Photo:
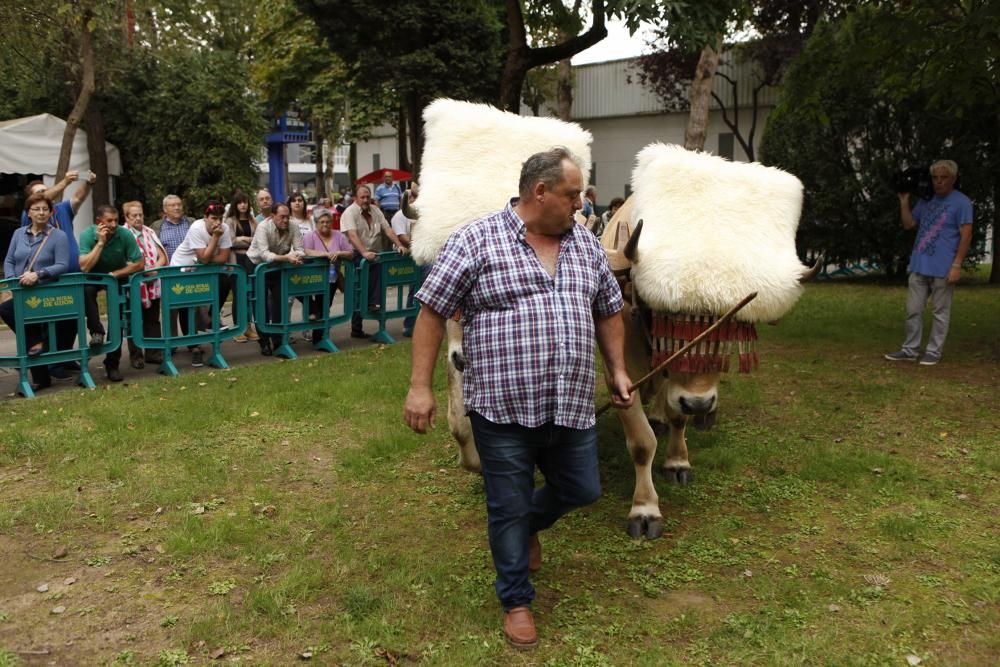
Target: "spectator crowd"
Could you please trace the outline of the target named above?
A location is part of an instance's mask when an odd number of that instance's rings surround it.
[[[26,185],[21,227],[13,234],[4,263],[4,277],[26,287],[47,283],[71,272],[111,275],[123,286],[138,272],[172,266],[237,264],[250,275],[263,263],[302,264],[304,257],[324,257],[330,260],[329,280],[332,290],[345,290],[340,262],[377,262],[379,253],[391,249],[408,256],[411,221],[399,210],[404,190],[389,177],[374,191],[364,184],[334,202],[322,197],[310,211],[304,192],[294,190],[284,202],[276,202],[268,189],[260,189],[253,198],[243,191],[235,191],[228,202],[208,201],[197,219],[187,216],[182,198],[171,193],[162,199],[161,209],[149,225],[141,201],[128,201],[118,209],[108,204],[96,207],[94,224],[76,235],[72,223],[97,177],[92,172],[68,199],[55,204],[69,184],[81,179],[79,172],[71,171],[51,188],[36,180]],[[173,335],[209,330],[212,325],[206,309],[174,309],[169,322],[161,322],[161,292],[159,280],[141,281],[142,338],[158,338],[167,326]],[[77,332],[72,320],[62,320],[55,328],[55,340],[49,340],[48,326],[37,324],[24,328],[28,356],[75,347]],[[78,344],[100,349],[109,338],[99,310],[100,285],[87,285],[84,293],[86,325],[89,339]],[[48,388],[54,379],[72,379],[78,363],[31,366],[33,390]],[[236,343],[258,342],[262,356],[272,355],[279,338],[260,333],[247,312],[248,327],[233,339]],[[281,303],[277,272],[266,279],[265,310],[268,322],[279,321],[277,314],[293,304]],[[141,349],[130,337],[127,343],[131,368],[142,369],[146,363],[162,363],[163,350]],[[123,350],[120,346],[105,353],[103,364],[108,381],[123,381],[120,365]],[[17,326],[10,290],[0,291],[0,317],[12,330]],[[376,272],[372,271],[367,298],[368,312],[378,312],[381,294]],[[220,312],[234,289],[235,278],[220,275],[218,308]],[[302,313],[311,320],[325,319],[320,298],[301,303]],[[189,346],[192,367],[205,365],[204,351],[198,344]],[[352,320],[351,337],[367,338],[359,313]],[[304,333],[304,339],[319,341],[324,333],[321,327]],[[240,321],[241,300],[232,298],[233,322]],[[412,321],[406,321],[405,334],[412,332]],[[413,183],[410,198],[415,198],[417,190]]]

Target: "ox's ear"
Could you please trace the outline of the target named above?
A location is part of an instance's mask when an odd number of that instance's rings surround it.
[[[821,253],[816,259],[812,267],[803,272],[799,279],[799,283],[805,283],[811,281],[822,269],[825,265],[825,253]]]
[[[639,262],[638,252],[637,248],[639,239],[643,226],[643,221],[641,218],[637,223],[635,228],[629,238],[623,251],[623,254],[630,263],[635,264]]]
[[[403,212],[404,216],[412,220],[419,220],[419,214],[416,209],[413,208],[410,203],[410,190],[408,189],[403,192],[401,200],[401,209]]]

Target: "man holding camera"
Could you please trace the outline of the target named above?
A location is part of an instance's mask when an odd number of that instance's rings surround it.
[[[886,359],[893,361],[917,361],[922,336],[922,314],[928,300],[932,301],[933,321],[930,336],[919,363],[928,366],[939,363],[949,324],[951,303],[954,287],[961,275],[961,267],[969,247],[972,235],[972,204],[968,197],[954,189],[959,167],[952,160],[939,160],[930,167],[934,195],[929,201],[920,200],[911,210],[909,193],[899,193],[901,224],[907,230],[918,227],[917,235],[909,263],[909,287],[906,309],[905,339],[901,350],[884,355]]]

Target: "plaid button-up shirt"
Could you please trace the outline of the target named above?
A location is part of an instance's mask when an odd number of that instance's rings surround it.
[[[494,423],[514,423],[530,428],[549,422],[579,430],[594,425],[595,365],[594,361],[595,319],[616,314],[623,306],[622,295],[608,264],[606,254],[597,239],[583,227],[575,224],[560,240],[555,279],[543,267],[525,237],[525,226],[514,211],[515,198],[502,210],[464,226],[448,239],[416,298],[437,313],[449,318],[461,307],[466,363],[463,381],[465,411],[475,411]]]

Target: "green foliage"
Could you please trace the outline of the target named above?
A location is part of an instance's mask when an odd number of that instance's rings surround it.
[[[153,204],[169,193],[180,195],[190,205],[198,206],[211,197],[226,199],[235,188],[250,189],[257,183],[256,161],[266,127],[257,97],[248,91],[249,74],[245,63],[229,52],[197,49],[163,51],[159,53],[135,52],[129,68],[106,97],[107,139],[121,148],[124,166],[122,189],[126,197],[135,197]]]
[[[961,170],[961,189],[973,200],[976,223],[970,261],[982,254],[984,223],[993,217],[994,177],[1000,158],[995,126],[996,88],[991,102],[958,91],[947,78],[952,75],[967,85],[988,75],[984,62],[974,58],[948,59],[957,55],[949,47],[946,68],[936,64],[937,56],[926,59],[928,49],[952,39],[962,41],[973,28],[955,16],[944,33],[940,22],[932,29],[923,24],[929,16],[914,10],[903,21],[897,11],[880,6],[859,8],[840,21],[821,25],[785,78],[780,103],[769,118],[762,146],[763,161],[789,170],[803,181],[806,196],[798,243],[801,250],[826,251],[828,260],[840,264],[858,261],[876,261],[892,273],[902,273],[913,241],[913,232],[904,232],[899,225],[898,201],[892,186],[892,174],[906,166],[929,165],[935,158],[954,158]],[[936,67],[939,79],[930,81]]]
[[[299,109],[323,135],[334,139],[342,136],[348,141],[361,140],[369,136],[371,130],[390,119],[393,105],[387,85],[368,86],[356,79],[356,71],[328,46],[312,18],[301,13],[292,0],[267,0],[258,6],[257,26],[247,48],[253,54],[251,69],[252,81],[275,115],[290,109]]]

